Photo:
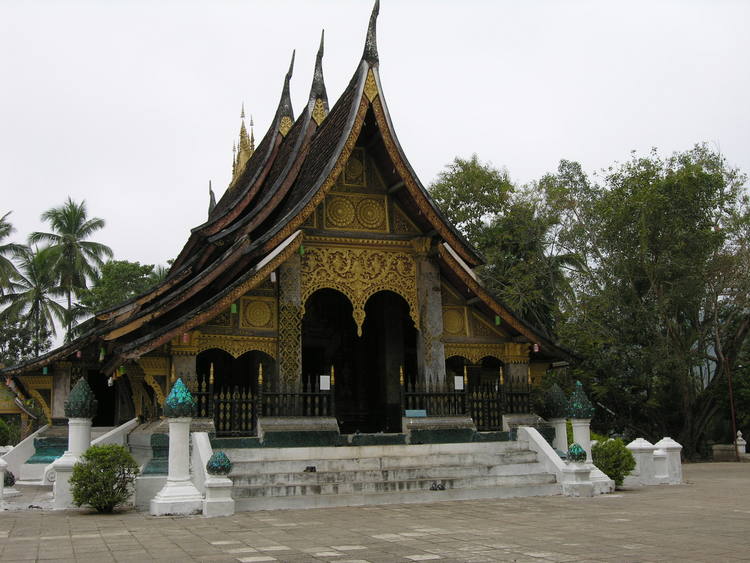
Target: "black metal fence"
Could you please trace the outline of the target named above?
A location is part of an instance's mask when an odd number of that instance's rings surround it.
[[[256,434],[258,416],[280,416],[335,417],[335,386],[332,381],[329,389],[321,390],[318,377],[308,381],[299,392],[277,392],[265,391],[261,375],[254,390],[250,386],[244,387],[239,386],[215,388],[212,379],[199,381],[192,391],[196,402],[195,413],[197,417],[213,418],[217,436],[244,436]],[[508,384],[480,384],[468,385],[462,390],[436,390],[421,383],[401,381],[401,401],[403,410],[423,410],[429,416],[470,415],[479,431],[502,430],[502,414],[527,413],[530,409],[530,386],[524,383]]]

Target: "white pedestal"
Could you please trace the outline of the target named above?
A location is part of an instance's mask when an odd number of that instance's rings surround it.
[[[165,485],[150,502],[150,515],[161,515],[176,514],[183,515],[196,513],[201,511],[203,507],[203,497],[190,479],[189,452],[189,433],[191,418],[187,417],[169,419],[169,456],[167,481]]]
[[[658,448],[643,438],[638,438],[627,445],[627,449],[631,451],[636,461],[636,466],[632,473],[625,477],[624,484],[629,486],[634,485],[647,485],[656,484],[655,476],[654,455],[654,451]]]
[[[233,483],[228,477],[212,476],[205,481],[206,493],[206,497],[203,503],[203,515],[209,517],[234,515],[235,511],[235,501],[232,499],[231,494]]]
[[[681,454],[682,446],[678,443],[669,437],[665,437],[654,445],[666,453],[666,464],[667,468],[666,473],[666,482],[670,484],[680,484],[683,482],[682,475]]]
[[[52,463],[54,473],[53,494],[54,498],[53,505],[55,509],[67,509],[75,507],[70,488],[69,481],[72,475],[73,466],[78,462],[82,454],[89,448],[91,441],[91,419],[85,418],[69,418],[68,423],[68,450],[59,458]]]
[[[7,466],[7,462],[0,458],[0,503],[4,496],[4,479],[5,473]]]
[[[567,430],[566,419],[562,418],[557,418],[548,420],[553,426],[555,430],[555,437],[553,441],[553,446],[557,451],[566,452],[568,448],[567,439]]]
[[[562,484],[563,492],[566,496],[583,497],[590,497],[594,495],[594,486],[591,480],[591,466],[586,463],[568,462],[563,469],[563,480]]]
[[[590,429],[590,419],[571,419],[571,423],[572,425],[574,442],[579,444],[586,452],[586,461],[592,464]]]

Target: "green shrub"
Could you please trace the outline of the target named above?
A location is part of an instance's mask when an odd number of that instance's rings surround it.
[[[625,444],[620,438],[615,439],[602,439],[592,447],[592,453],[593,463],[610,478],[614,480],[616,486],[622,486],[624,479],[635,467],[636,463],[632,453],[627,449]]]
[[[15,476],[11,471],[6,469],[4,473],[4,487],[8,487],[9,488],[14,486],[16,481]]]
[[[16,425],[9,423],[2,419],[0,419],[0,446],[15,445],[18,441],[19,429]]]
[[[82,456],[80,461],[74,465],[70,484],[74,503],[78,506],[87,505],[102,513],[111,513],[115,507],[124,503],[131,497],[132,486],[139,471],[137,464],[128,450],[121,446],[112,444],[100,446],[91,446]]]

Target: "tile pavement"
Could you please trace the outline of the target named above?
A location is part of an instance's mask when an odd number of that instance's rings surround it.
[[[425,505],[401,505],[243,513],[224,518],[180,517],[152,517],[143,513],[127,512],[108,516],[80,511],[0,511],[0,561],[139,562],[152,561],[175,562],[203,561],[379,563],[425,561],[459,562],[522,561],[729,561],[750,560],[747,541],[750,523],[750,464],[714,463],[685,465],[686,485],[637,488],[589,499],[553,497],[476,501],[441,502]]]

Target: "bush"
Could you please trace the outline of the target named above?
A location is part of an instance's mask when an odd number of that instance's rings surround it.
[[[8,487],[9,488],[14,486],[16,481],[15,476],[12,472],[6,469],[5,473],[4,474],[4,487]]]
[[[19,435],[19,428],[15,424],[7,422],[0,418],[0,446],[13,445],[17,444]]]
[[[130,498],[132,491],[132,486],[139,471],[138,466],[129,451],[120,445],[91,446],[82,456],[80,461],[74,465],[70,482],[73,499],[76,506],[88,505],[102,513],[111,513],[115,507],[124,503]]]
[[[592,456],[594,464],[611,479],[613,479],[617,487],[622,486],[624,479],[635,467],[636,463],[632,453],[627,449],[625,444],[620,438],[615,439],[605,439],[601,440],[592,447]]]

